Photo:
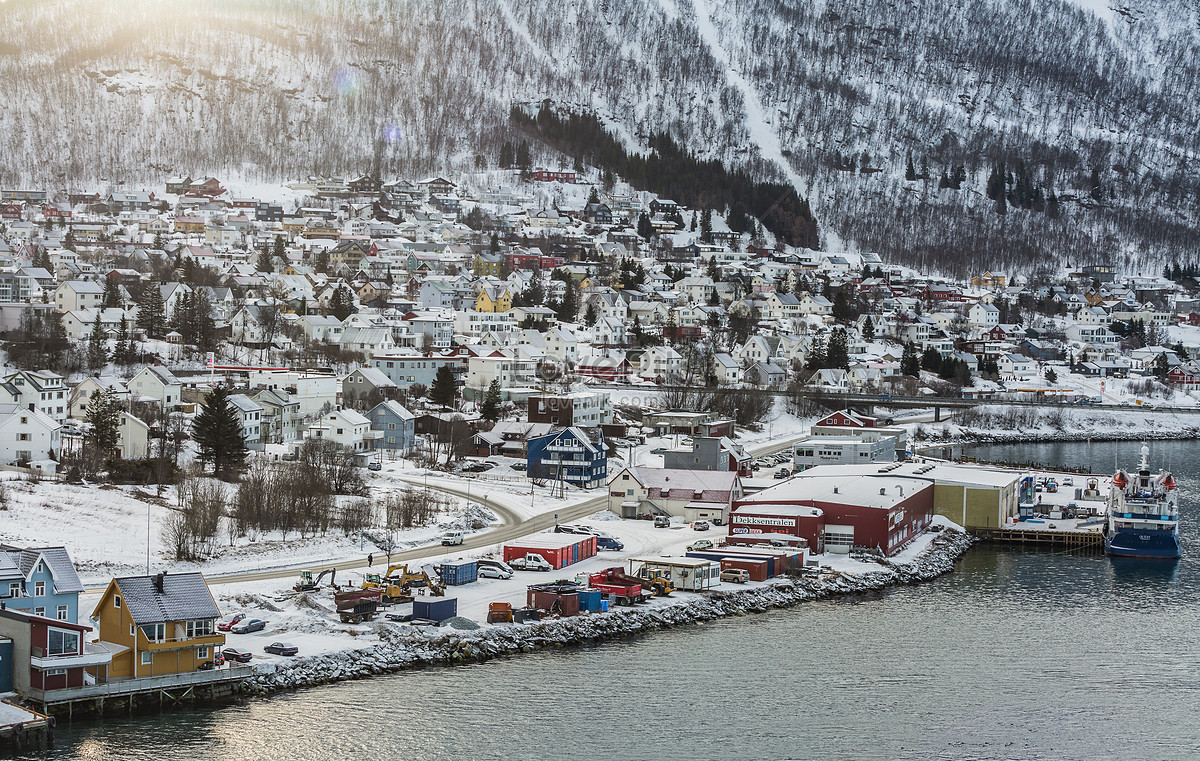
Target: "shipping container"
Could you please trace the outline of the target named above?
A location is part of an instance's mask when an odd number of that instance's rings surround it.
[[[555,571],[593,556],[597,553],[596,537],[591,535],[587,536],[557,533],[546,533],[527,537],[514,544],[505,545],[503,558],[506,562],[523,557],[527,554],[541,555]]]
[[[432,620],[439,622],[457,616],[457,598],[451,598],[432,599],[426,598],[416,598],[413,603],[413,617]]]
[[[703,558],[720,562],[728,559],[743,560],[765,560],[768,578],[772,578],[777,575],[775,571],[776,567],[776,558],[772,557],[757,556],[729,550],[715,548],[707,550],[687,553],[687,557]]]
[[[802,567],[805,552],[801,549],[753,546],[754,547],[736,546],[731,546],[723,549],[733,550],[738,554],[753,557],[772,557],[777,559],[776,567],[777,573],[781,575],[788,572]]]
[[[478,561],[460,561],[445,562],[437,568],[443,585],[462,585],[476,581],[478,577]]]
[[[769,578],[767,562],[765,559],[735,558],[730,557],[720,561],[721,570],[731,569],[739,569],[746,570],[749,574],[750,581],[765,581]]]
[[[574,591],[555,591],[551,588],[542,589],[536,588],[530,588],[527,592],[527,605],[532,608],[553,613],[559,614],[565,617],[578,615],[580,608],[580,598],[578,590],[570,588]]]
[[[578,593],[580,611],[593,612],[600,612],[603,595],[600,590],[587,588],[588,589],[581,589]]]

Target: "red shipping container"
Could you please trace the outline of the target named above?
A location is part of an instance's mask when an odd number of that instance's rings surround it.
[[[767,563],[765,559],[761,560],[745,559],[740,558],[738,559],[724,559],[720,561],[722,570],[729,569],[739,569],[746,570],[749,574],[750,581],[766,581],[769,577]]]
[[[596,555],[597,551],[596,537],[554,533],[529,536],[513,544],[505,545],[502,558],[507,562],[531,553],[541,556],[551,565],[554,570],[559,570],[568,565]]]
[[[527,606],[540,610],[558,613],[563,616],[574,616],[579,614],[579,596],[577,592],[567,593],[558,593],[529,589],[527,593]]]

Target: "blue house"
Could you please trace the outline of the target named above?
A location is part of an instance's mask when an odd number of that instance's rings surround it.
[[[8,545],[0,545],[0,600],[8,608],[27,611],[39,616],[74,623],[78,622],[78,597],[83,587],[65,547],[20,548]]]
[[[576,427],[569,427],[553,433],[531,438],[527,441],[527,473],[531,479],[561,480],[583,488],[592,488],[603,486],[607,481],[607,446],[601,433],[594,444],[584,431]]]
[[[376,449],[391,450],[405,455],[413,449],[415,441],[415,416],[398,402],[393,400],[388,400],[375,405],[367,414],[372,430],[381,432],[381,436],[376,442]]]

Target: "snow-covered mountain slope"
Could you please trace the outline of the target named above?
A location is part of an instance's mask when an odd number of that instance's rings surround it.
[[[546,99],[592,110],[637,142],[663,129],[692,150],[807,189],[822,228],[833,238],[942,271],[1115,257],[1135,270],[1190,259],[1200,182],[1194,162],[1200,147],[1200,1],[1186,0],[830,0],[808,4],[791,0],[307,0],[231,0],[186,4],[157,0],[31,0],[0,4],[0,183],[36,182],[62,188],[98,181],[156,184],[168,173],[237,173],[251,179],[282,179],[315,172],[350,173],[377,166],[386,175],[469,168],[479,153],[491,164],[512,130],[506,119],[512,102]],[[996,161],[1014,173],[1020,161],[1029,186],[1060,200],[1058,220],[1036,209],[1012,208],[1000,216],[983,189]],[[960,165],[965,178],[958,190],[938,186]],[[916,175],[930,178],[905,180],[909,155]]]

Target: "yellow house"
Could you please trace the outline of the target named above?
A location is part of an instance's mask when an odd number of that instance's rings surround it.
[[[155,676],[196,671],[224,645],[226,637],[215,629],[220,613],[203,575],[198,572],[117,578],[110,581],[91,617],[98,622],[98,638],[113,655],[106,676],[110,678]]]
[[[204,233],[206,225],[202,218],[191,216],[179,216],[174,219],[174,231],[178,233]]]
[[[1007,280],[1003,273],[993,273],[986,271],[981,275],[972,277],[970,283],[972,287],[995,288],[1002,288],[1006,286]]]
[[[499,277],[501,273],[501,269],[503,261],[503,257],[498,254],[484,254],[480,253],[475,256],[472,267],[473,272],[477,277],[490,276]]]
[[[512,307],[512,299],[509,291],[506,287],[497,294],[495,289],[485,287],[481,289],[474,306],[476,312],[496,313],[509,311]]]

